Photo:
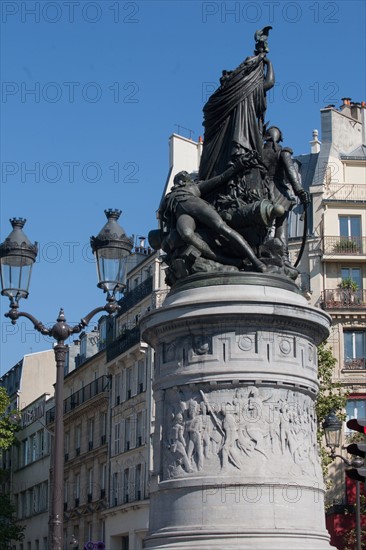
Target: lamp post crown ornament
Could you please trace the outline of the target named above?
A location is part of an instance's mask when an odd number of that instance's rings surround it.
[[[38,252],[38,243],[36,242],[32,244],[28,238],[23,231],[23,228],[27,220],[24,218],[18,217],[14,217],[9,220],[11,224],[13,229],[6,239],[0,245],[0,257],[4,257],[10,253],[16,253],[20,250],[24,255],[27,255],[30,259],[34,258],[34,262]]]
[[[99,248],[110,246],[123,249],[128,253],[132,250],[133,244],[133,240],[127,236],[124,230],[118,222],[118,220],[122,212],[120,209],[106,209],[104,212],[108,220],[96,237],[92,236],[90,240],[92,249],[94,253]]]

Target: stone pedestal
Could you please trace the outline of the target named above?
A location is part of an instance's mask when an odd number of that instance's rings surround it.
[[[316,346],[328,336],[329,318],[323,311],[310,307],[292,282],[280,276],[224,273],[191,276],[174,287],[161,308],[147,315],[142,322],[143,339],[156,349],[154,390],[156,413],[154,443],[154,468],[150,491],[150,525],[145,548],[166,549],[317,550],[330,548],[325,522],[323,499],[324,490],[316,441],[316,424],[314,401],[318,391]]]

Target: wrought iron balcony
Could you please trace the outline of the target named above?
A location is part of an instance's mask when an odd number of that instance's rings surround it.
[[[354,359],[345,358],[343,368],[346,370],[361,370],[366,369],[366,358],[352,358]]]
[[[353,255],[355,256],[360,255],[366,255],[366,237],[353,237],[331,236],[325,236],[323,240],[322,246],[324,254],[333,256],[340,255],[350,256]]]
[[[103,375],[89,384],[85,386],[64,400],[64,414],[65,414],[78,407],[90,399],[101,393],[106,392],[108,387],[109,382],[107,376]],[[46,413],[46,424],[53,422],[55,417],[55,409],[53,408]]]
[[[140,329],[138,325],[137,325],[129,330],[125,330],[122,334],[107,347],[107,360],[108,362],[112,360],[129,349],[133,346],[140,342]]]
[[[350,201],[354,202],[359,201],[366,202],[366,186],[363,184],[346,184],[332,183],[327,186],[323,196],[325,200],[330,201]]]
[[[151,293],[153,288],[153,279],[154,278],[150,277],[133,289],[125,293],[123,297],[119,302],[120,308],[118,315],[123,314],[140,301]]]
[[[341,310],[360,309],[365,307],[366,303],[366,290],[359,290],[353,291],[349,289],[342,289],[338,288],[336,289],[326,289],[321,294],[321,307],[325,310]]]

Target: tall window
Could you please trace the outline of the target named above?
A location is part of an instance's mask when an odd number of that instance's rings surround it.
[[[70,442],[70,433],[68,432],[66,432],[64,436],[64,446],[65,460],[68,460],[69,456]]]
[[[91,450],[93,449],[94,431],[94,420],[92,417],[88,422],[88,446],[89,450]]]
[[[124,470],[123,485],[123,499],[124,503],[129,502],[129,470],[128,468]]]
[[[339,228],[341,237],[361,237],[361,216],[345,216],[341,215],[339,218]]]
[[[79,426],[76,426],[75,439],[75,444],[76,454],[78,455],[80,454],[81,440],[81,425],[77,425]]]
[[[88,501],[91,501],[93,496],[93,468],[90,468],[88,471]]]
[[[115,405],[117,405],[120,403],[121,387],[121,373],[117,373],[115,377]]]
[[[22,465],[25,466],[28,464],[29,460],[29,448],[28,439],[24,439],[22,442]]]
[[[353,418],[366,418],[366,398],[358,399],[353,399],[351,398],[347,400],[346,407],[346,421]],[[346,433],[351,433],[349,432],[353,431],[346,427]]]
[[[130,449],[131,445],[131,419],[129,416],[125,421],[125,449],[123,450],[127,451]]]
[[[107,473],[107,467],[106,463],[105,463],[100,466],[100,478],[99,476],[100,482],[101,498],[104,498],[105,494],[106,485]]]
[[[119,454],[120,450],[120,423],[116,423],[114,426],[114,453],[115,455]]]
[[[139,360],[138,363],[138,392],[140,393],[144,391],[145,389],[146,382],[145,381],[146,376],[145,375],[145,361],[143,360]]]
[[[136,424],[136,445],[139,446],[143,445],[146,441],[145,440],[145,433],[146,415],[146,411],[144,410],[140,411],[137,415]]]
[[[112,501],[114,506],[117,506],[118,504],[118,491],[119,493],[118,486],[118,472],[116,472],[113,474],[112,481]]]
[[[80,501],[80,474],[76,474],[75,477],[74,496],[75,494],[75,506],[78,506]]]
[[[130,399],[132,394],[132,368],[128,368],[127,370],[126,368],[126,399]]]
[[[107,424],[107,414],[108,413],[104,412],[101,414],[100,421],[100,427],[101,439],[101,443],[103,446],[106,442]]]
[[[357,285],[360,290],[362,288],[362,284],[361,269],[357,267],[342,267],[341,270],[341,276],[342,280],[349,279],[353,280]]]
[[[366,353],[366,331],[344,331],[344,366],[347,368],[366,368],[366,363],[365,359]]]
[[[136,491],[135,497],[137,500],[141,500],[143,498],[142,491],[141,480],[142,482],[142,467],[139,463],[136,467],[135,479]]]

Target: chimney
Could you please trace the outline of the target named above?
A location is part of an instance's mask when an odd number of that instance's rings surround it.
[[[310,142],[311,148],[311,154],[315,154],[320,152],[320,147],[321,143],[318,138],[318,131],[319,130],[315,129],[313,131],[313,138]]]
[[[351,116],[356,120],[360,122],[361,122],[361,103],[351,102]]]
[[[361,102],[361,112],[362,132],[362,145],[366,146],[366,102]]]
[[[344,114],[348,116],[351,116],[351,98],[350,98],[344,97],[346,98],[341,98],[342,102],[343,102],[341,106],[340,107],[340,111]]]

